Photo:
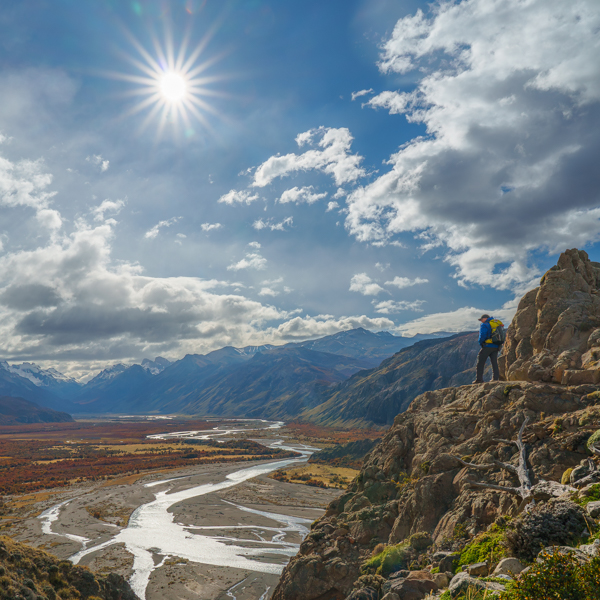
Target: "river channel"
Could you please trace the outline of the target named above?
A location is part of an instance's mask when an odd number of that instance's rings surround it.
[[[181,478],[173,478],[144,484],[154,495],[154,500],[146,503],[134,510],[126,527],[117,531],[109,540],[95,545],[86,538],[74,536],[70,538],[81,543],[83,548],[69,559],[76,564],[84,557],[115,544],[122,544],[133,556],[133,573],[129,582],[140,600],[145,600],[147,588],[152,572],[163,565],[166,560],[176,558],[193,562],[247,570],[262,573],[279,574],[292,556],[298,552],[298,542],[308,534],[309,519],[249,508],[238,504],[228,503],[240,510],[255,516],[260,524],[254,525],[220,526],[213,523],[209,526],[177,522],[171,508],[176,504],[232,487],[253,478],[291,464],[305,462],[315,449],[302,444],[286,444],[281,440],[272,442],[270,446],[299,452],[301,457],[247,467],[228,474],[223,480],[199,485],[171,492],[174,483],[181,483]],[[283,423],[247,420],[241,427],[221,427],[209,432],[182,431],[151,437],[158,438],[191,438],[204,439],[226,437],[256,429],[278,429]],[[47,534],[53,534],[52,526],[66,502],[41,513],[42,527]],[[239,529],[247,529],[249,535],[239,538]],[[265,518],[272,522],[272,526],[265,526]],[[237,536],[228,535],[228,530],[234,530]]]

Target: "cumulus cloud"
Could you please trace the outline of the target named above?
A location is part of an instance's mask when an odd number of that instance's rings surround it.
[[[369,295],[377,295],[380,293],[385,291],[383,287],[374,282],[366,273],[362,273],[352,276],[351,282],[349,290],[360,293],[366,296]]]
[[[108,170],[110,164],[109,160],[104,160],[101,155],[94,155],[86,157],[86,161],[99,167],[101,172],[104,172]]]
[[[454,333],[464,331],[478,331],[479,327],[478,319],[482,314],[486,313],[500,319],[506,324],[510,324],[516,311],[516,302],[509,302],[502,307],[494,310],[471,307],[464,307],[451,312],[435,313],[424,316],[400,325],[395,329],[398,333],[410,336],[420,333],[449,332]]]
[[[535,250],[555,251],[600,240],[600,172],[593,158],[600,154],[600,63],[597,59],[600,14],[596,0],[567,3],[557,0],[465,0],[461,2],[442,0],[427,15],[421,11],[399,20],[382,50],[380,69],[387,73],[415,73],[418,78],[415,89],[409,92],[387,91],[370,99],[368,105],[404,114],[408,121],[425,125],[428,135],[412,139],[388,159],[389,171],[348,195],[346,227],[357,239],[374,244],[388,244],[402,234],[426,235],[424,250],[441,245],[446,248],[445,259],[455,267],[458,280],[464,285],[474,282],[502,289],[526,288],[538,273],[531,257]]]
[[[338,202],[334,201],[330,201],[328,204],[326,211],[326,212],[330,212],[338,208],[339,208],[339,206]]]
[[[365,175],[365,171],[360,165],[363,159],[360,155],[350,153],[353,138],[347,128],[330,128],[320,127],[298,135],[296,141],[300,147],[308,145],[317,147],[300,154],[290,154],[273,156],[259,166],[254,173],[253,187],[264,187],[270,184],[276,178],[288,176],[293,173],[300,171],[318,170],[332,176],[337,185],[353,182]]]
[[[274,297],[280,294],[279,293],[279,292],[268,287],[263,287],[259,292],[260,297],[261,296],[269,296]]]
[[[396,276],[393,280],[385,282],[385,285],[391,285],[401,289],[421,284],[428,283],[428,279],[421,278],[417,277],[417,278],[411,280],[410,278]]]
[[[222,195],[217,202],[232,205],[239,203],[242,204],[250,204],[259,198],[258,194],[254,193],[254,194],[246,190],[242,190],[240,191],[231,189],[228,193]]]
[[[227,267],[228,270],[237,271],[247,269],[263,270],[266,268],[267,260],[257,252],[253,253],[249,253],[242,259],[236,263],[232,264]]]
[[[214,230],[217,230],[223,227],[221,223],[202,223],[201,226],[202,231],[207,232]]]
[[[36,212],[36,219],[44,227],[54,233],[62,227],[62,221],[59,211],[49,208],[51,199],[55,196],[56,192],[45,191],[52,181],[52,176],[44,172],[43,161],[22,160],[18,162],[12,162],[0,156],[0,206],[13,208],[19,206],[33,208]]]
[[[300,188],[296,187],[284,191],[279,199],[279,203],[286,203],[293,202],[298,204],[304,202],[311,204],[327,196],[327,193],[315,193],[313,186],[308,186]]]
[[[0,343],[2,355],[72,359],[93,356],[110,357],[112,353],[140,352],[145,348],[168,348],[206,339],[240,341],[253,334],[257,325],[275,319],[285,318],[286,314],[236,295],[215,293],[214,288],[220,283],[192,277],[157,278],[145,276],[139,266],[120,261],[113,264],[111,257],[112,226],[106,222],[90,228],[82,222],[74,233],[34,250],[10,252],[0,256]]]
[[[276,327],[265,329],[265,335],[273,340],[280,340],[284,341],[316,338],[360,327],[371,330],[386,330],[394,327],[394,323],[389,319],[384,317],[370,318],[366,316],[356,316],[336,318],[330,315],[319,315],[315,317],[307,315],[303,317],[298,316],[288,320]]]
[[[373,93],[373,89],[371,88],[369,89],[365,89],[355,92],[354,91],[351,95],[351,100],[353,101],[360,97]]]
[[[286,226],[292,226],[293,222],[293,217],[287,217],[280,222],[276,222],[272,219],[257,219],[253,224],[253,228],[259,231],[263,229],[269,229],[272,231],[286,231]]]
[[[148,239],[155,239],[158,235],[159,232],[162,228],[169,227],[182,218],[180,217],[173,217],[169,219],[161,221],[154,226],[144,234],[144,237]]]
[[[374,301],[374,307],[376,312],[382,314],[390,314],[397,313],[408,310],[419,312],[424,311],[421,307],[426,301],[422,300],[408,301],[399,301],[387,300],[379,302]]]
[[[115,214],[117,214],[121,211],[125,204],[123,200],[112,201],[106,198],[100,205],[96,207],[91,211],[94,216],[94,221],[103,221],[105,217],[105,213],[108,212]]]

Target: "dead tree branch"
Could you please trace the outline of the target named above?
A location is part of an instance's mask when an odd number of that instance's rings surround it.
[[[491,463],[479,464],[469,463],[457,457],[454,457],[459,463],[468,468],[479,470],[488,470],[494,467],[498,467],[507,471],[517,476],[520,484],[518,487],[509,487],[486,483],[466,482],[465,487],[469,488],[490,489],[509,493],[517,496],[522,499],[521,508],[533,501],[532,487],[533,487],[527,466],[527,452],[523,440],[523,433],[529,421],[529,417],[527,415],[520,428],[516,441],[502,440],[495,440],[500,443],[515,444],[518,449],[518,465],[516,466],[505,463],[495,460]]]

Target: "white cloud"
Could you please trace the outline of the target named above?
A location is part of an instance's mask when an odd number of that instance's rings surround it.
[[[387,314],[400,313],[398,312],[409,310],[417,312],[421,312],[424,310],[420,307],[427,301],[422,300],[408,301],[399,301],[387,300],[379,302],[374,301],[374,305],[375,311],[381,314]]]
[[[86,157],[86,161],[99,167],[101,172],[107,171],[110,165],[109,160],[104,160],[101,155],[94,155]]]
[[[280,294],[279,293],[279,292],[268,287],[262,287],[259,293],[259,296],[269,296],[274,297]]]
[[[429,280],[427,279],[417,277],[417,278],[411,280],[410,278],[396,276],[393,280],[385,282],[385,285],[391,285],[397,287],[401,289],[421,284],[428,283]]]
[[[378,270],[382,272],[389,269],[390,267],[390,263],[381,263],[377,262],[375,265],[375,266]]]
[[[327,212],[329,212],[338,208],[339,208],[339,206],[338,202],[334,201],[330,201],[328,204],[326,211]]]
[[[330,128],[320,127],[298,135],[296,141],[300,147],[306,144],[317,145],[317,149],[308,150],[302,154],[289,154],[282,156],[272,156],[255,170],[253,187],[264,187],[270,184],[275,178],[287,176],[295,172],[302,171],[316,170],[321,171],[332,176],[337,185],[353,182],[365,175],[365,171],[360,165],[363,159],[360,155],[350,154],[351,143],[353,139],[347,128]]]
[[[501,308],[493,310],[470,307],[464,307],[451,312],[430,314],[400,325],[395,329],[398,333],[411,336],[420,333],[449,332],[452,333],[464,331],[479,331],[479,326],[478,319],[482,314],[486,313],[502,320],[507,326],[511,322],[516,310],[516,302],[512,301],[507,303]]]
[[[104,220],[104,212],[110,212],[114,214],[118,214],[125,205],[125,202],[122,200],[112,201],[106,198],[100,205],[92,209],[91,211],[94,215],[94,220],[100,222]]]
[[[20,206],[33,208],[36,212],[36,219],[40,224],[54,233],[63,226],[59,211],[49,208],[51,200],[57,193],[45,191],[52,181],[52,175],[43,172],[43,161],[22,160],[18,162],[12,162],[0,156],[0,206],[12,208]]]
[[[257,241],[253,241],[248,244],[248,246],[256,249],[260,249],[261,248],[261,244],[258,242]]]
[[[445,259],[456,268],[456,276],[463,285],[473,282],[506,290],[526,286],[539,273],[532,261],[533,251],[546,250],[552,252],[600,240],[600,171],[590,157],[600,155],[600,140],[595,133],[600,127],[600,64],[598,60],[600,13],[597,0],[581,0],[569,3],[558,0],[441,0],[427,17],[423,12],[399,20],[390,39],[384,44],[380,65],[383,72],[414,73],[418,78],[415,90],[407,93],[388,91],[373,97],[367,104],[405,115],[408,121],[425,125],[428,134],[404,145],[389,159],[389,171],[348,195],[346,228],[359,240],[373,244],[400,243],[398,235],[427,236],[423,250],[443,245],[446,249]]]
[[[161,228],[169,227],[181,219],[181,217],[173,217],[169,219],[161,221],[154,226],[144,234],[144,237],[148,239],[155,239],[158,235]]]
[[[279,340],[283,341],[316,338],[360,327],[371,330],[386,330],[396,326],[390,319],[384,317],[372,318],[365,316],[342,317],[336,318],[330,315],[319,315],[315,317],[307,315],[303,317],[295,317],[281,324],[275,328],[270,328],[265,331],[265,335],[273,340]]]
[[[275,222],[271,219],[257,219],[253,224],[253,228],[257,230],[268,229],[272,231],[286,231],[286,226],[293,226],[293,217],[288,217],[279,222]]]
[[[353,102],[356,98],[364,96],[369,94],[373,92],[372,88],[369,89],[365,89],[355,92],[354,91],[351,95],[351,99]]]
[[[357,292],[365,295],[377,295],[385,290],[371,279],[366,273],[361,273],[353,276],[351,282],[349,290]]]
[[[54,231],[59,230],[62,226],[62,219],[59,211],[52,209],[41,209],[36,213],[36,218],[41,225],[50,230]]]
[[[218,202],[227,204],[232,205],[237,203],[241,203],[250,204],[259,198],[258,194],[252,194],[251,192],[244,190],[239,191],[233,189],[219,198]]]
[[[201,226],[202,231],[207,232],[214,230],[217,230],[223,227],[221,223],[202,223]]]
[[[307,186],[301,188],[295,187],[284,191],[279,199],[279,203],[286,203],[293,202],[297,203],[306,202],[307,204],[311,204],[327,196],[327,193],[315,193],[313,186]]]
[[[245,257],[236,263],[228,266],[226,269],[236,271],[246,269],[264,270],[266,268],[267,260],[258,253],[248,253]]]

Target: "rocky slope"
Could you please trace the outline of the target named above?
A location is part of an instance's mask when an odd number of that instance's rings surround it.
[[[361,427],[379,427],[391,425],[396,415],[406,409],[415,397],[424,392],[450,386],[471,383],[475,377],[475,364],[478,351],[477,333],[466,333],[445,338],[421,341],[400,351],[392,357],[385,360],[377,368],[358,372],[347,380],[325,391],[325,401],[302,414],[302,419],[328,426]]]
[[[100,576],[83,567],[75,566],[67,561],[60,561],[55,557],[45,552],[14,541],[8,537],[0,536],[0,599],[5,600],[52,600],[72,598],[80,598],[84,600],[138,600],[129,585],[120,575],[110,574],[106,577]]]
[[[502,528],[511,516],[515,523],[513,537],[528,529],[522,499],[512,490],[522,483],[517,477],[520,452],[514,443],[524,423],[524,451],[527,456],[526,472],[533,485],[531,496],[540,508],[547,506],[550,513],[557,510],[552,497],[569,490],[559,483],[564,474],[567,485],[595,466],[587,446],[592,436],[600,438],[600,387],[593,384],[567,385],[573,379],[560,377],[561,383],[540,381],[533,365],[542,366],[545,379],[566,353],[575,350],[570,370],[583,371],[585,350],[600,334],[593,316],[596,288],[591,276],[599,266],[591,264],[584,252],[568,251],[561,256],[557,267],[544,276],[540,288],[526,295],[512,324],[504,367],[512,381],[455,387],[427,392],[417,397],[405,413],[399,414],[379,445],[366,458],[361,472],[345,493],[330,505],[325,516],[313,524],[311,533],[302,543],[299,554],[286,567],[272,600],[330,600],[378,598],[383,576],[390,578],[382,589],[390,589],[392,577],[400,575],[396,595],[385,600],[424,598],[426,591],[435,591],[439,585],[423,584],[417,594],[414,579],[434,579],[426,566],[439,565],[440,571],[452,570],[452,561],[442,569],[443,551],[459,550],[467,543]],[[405,554],[405,565],[398,560],[392,570],[406,568],[412,561],[412,569],[425,568],[427,575],[380,570],[378,576],[366,575],[375,545],[383,557],[389,548]],[[561,501],[568,505],[556,530],[567,529],[578,509],[568,492]],[[414,540],[425,540],[429,550],[419,553]],[[460,592],[457,586],[467,575],[461,575],[451,595],[456,598]],[[400,587],[408,581],[413,592],[405,594]],[[598,526],[588,514],[591,530]],[[542,341],[540,332],[547,332],[548,340]],[[496,486],[482,490],[477,484]]]

